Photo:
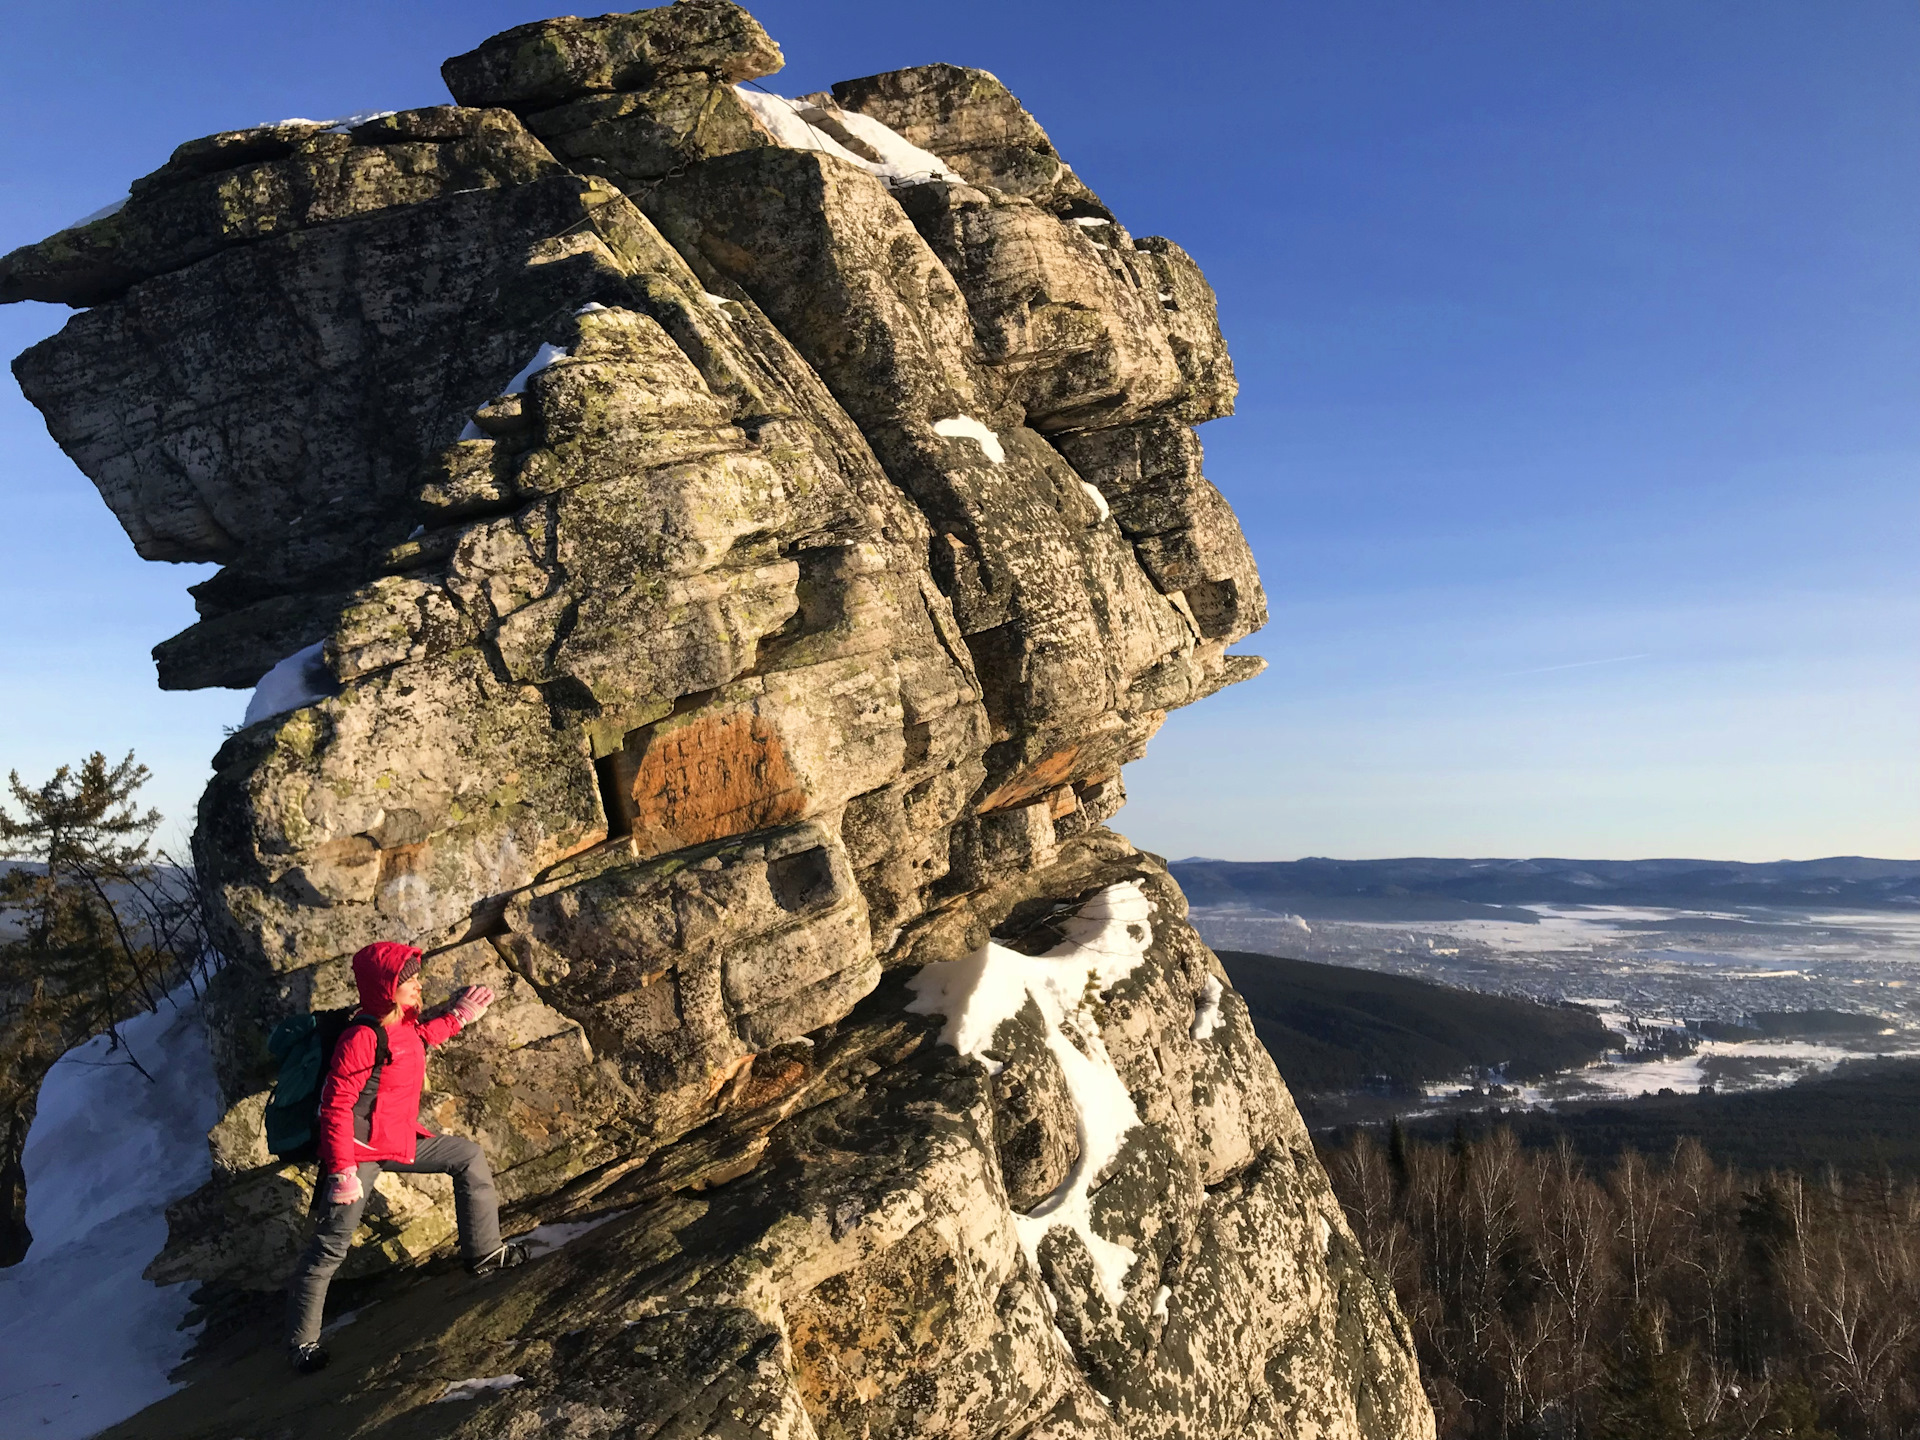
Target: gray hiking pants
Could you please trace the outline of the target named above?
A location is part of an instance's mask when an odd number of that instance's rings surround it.
[[[326,1204],[323,1197],[326,1177],[321,1175],[313,1208],[320,1221],[294,1272],[288,1291],[290,1344],[297,1346],[314,1342],[319,1336],[329,1282],[344,1260],[380,1173],[385,1170],[407,1173],[449,1173],[453,1178],[461,1253],[469,1263],[491,1256],[501,1246],[497,1193],[485,1155],[478,1143],[463,1137],[441,1135],[419,1140],[413,1162],[380,1161],[363,1163],[357,1168],[363,1192],[361,1200],[345,1205]]]

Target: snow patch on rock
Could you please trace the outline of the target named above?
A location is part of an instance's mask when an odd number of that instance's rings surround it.
[[[1111,516],[1110,507],[1103,493],[1092,483],[1082,480],[1080,484],[1096,508],[1099,521],[1104,522]]]
[[[1191,1037],[1197,1041],[1209,1039],[1221,1019],[1220,1005],[1225,988],[1218,977],[1209,975],[1196,1002],[1195,1017],[1190,1030]]]
[[[354,127],[393,115],[396,111],[389,109],[358,112],[326,122],[326,133],[345,134]]]
[[[996,433],[980,421],[967,416],[957,416],[935,421],[932,427],[935,433],[943,437],[972,439],[979,444],[987,459],[996,464],[1004,463],[1005,453],[1002,443]]]
[[[628,1209],[619,1209],[592,1216],[583,1220],[571,1222],[554,1222],[541,1225],[518,1239],[527,1246],[530,1254],[537,1257],[561,1248],[628,1213]]]
[[[877,167],[873,163],[847,149],[825,131],[804,118],[805,111],[812,108],[792,99],[742,85],[735,85],[735,91],[779,145],[787,148],[820,151],[844,160],[870,172],[877,172]]]
[[[1137,968],[1151,943],[1151,903],[1133,881],[1098,891],[1064,926],[1066,939],[1041,956],[1029,956],[991,942],[963,960],[926,965],[908,982],[915,995],[907,1010],[946,1017],[940,1041],[982,1062],[996,1030],[1032,998],[1047,1023],[1049,1050],[1059,1065],[1077,1113],[1080,1157],[1059,1189],[1027,1214],[1013,1216],[1019,1242],[1038,1269],[1038,1245],[1056,1225],[1072,1229],[1085,1245],[1109,1300],[1121,1303],[1125,1278],[1136,1258],[1134,1250],[1099,1236],[1092,1227],[1092,1193],[1104,1170],[1118,1157],[1126,1134],[1142,1122],[1104,1044],[1090,1003]]]
[[[248,704],[242,722],[243,728],[276,715],[299,709],[339,693],[339,689],[323,659],[324,640],[304,648],[278,662],[258,683]]]
[[[882,122],[863,114],[835,109],[831,112],[807,99],[796,100],[737,84],[735,91],[779,145],[787,148],[818,151],[852,163],[894,188],[937,180],[958,182],[961,178],[936,156],[910,143]],[[829,123],[881,158],[876,161],[849,149],[824,127]]]
[[[522,1377],[516,1374],[506,1374],[501,1376],[467,1379],[450,1382],[441,1396],[437,1397],[436,1403],[477,1400],[492,1392],[504,1391],[522,1383]]]
[[[568,357],[569,351],[565,348],[543,343],[529,362],[508,382],[500,394],[509,395],[522,393],[533,375],[547,368],[557,361]]]
[[[570,352],[565,348],[543,343],[529,362],[506,383],[498,396],[508,396],[522,393],[531,377],[559,360],[567,358]],[[470,420],[457,438],[461,440],[483,439],[488,438],[474,421]],[[575,314],[586,313],[584,308]]]
[[[46,1075],[23,1156],[33,1243],[21,1264],[0,1271],[0,1410],[12,1418],[3,1429],[40,1440],[83,1440],[179,1389],[167,1375],[182,1360],[195,1332],[179,1328],[191,1308],[191,1283],[156,1288],[141,1273],[167,1240],[166,1206],[204,1183],[211,1171],[206,1134],[222,1111],[199,1001],[183,988],[152,1013],[138,1015],[119,1027],[126,1048],[116,1051],[104,1035],[69,1051]],[[154,1078],[142,1076],[129,1055]]]
[[[364,1312],[379,1303],[375,1300],[367,1305],[344,1312],[323,1325],[320,1333],[323,1338],[336,1332],[356,1322]]]
[[[855,111],[839,111],[835,118],[853,137],[879,154],[883,159],[877,173],[894,185],[921,183],[935,180],[960,183],[962,178],[934,154],[912,144],[878,119]]]

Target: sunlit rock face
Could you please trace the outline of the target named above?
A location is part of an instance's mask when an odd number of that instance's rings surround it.
[[[1190,426],[1230,412],[1235,385],[1205,279],[1172,241],[1132,238],[991,74],[941,64],[872,77],[790,103],[751,85],[782,60],[753,18],[721,0],[520,27],[445,65],[455,104],[333,125],[296,122],[189,142],[115,214],[0,259],[0,296],[87,307],[14,364],[20,383],[147,558],[221,563],[195,591],[201,620],[155,649],[163,686],[261,686],[257,713],[217,754],[195,844],[230,960],[211,1003],[228,1116],[213,1133],[216,1181],[181,1205],[152,1277],[232,1291],[278,1286],[295,1250],[311,1175],[270,1161],[259,1136],[267,1030],[287,1012],[348,1003],[347,956],[380,937],[427,946],[429,994],[484,981],[502,996],[487,1021],[435,1056],[425,1119],[483,1139],[516,1223],[626,1212],[570,1249],[496,1284],[483,1307],[419,1317],[407,1344],[423,1376],[521,1375],[458,1433],[606,1435],[1429,1436],[1432,1425],[1391,1293],[1365,1270],[1286,1092],[1162,866],[1109,829],[1122,778],[1167,714],[1261,668],[1226,651],[1267,619],[1258,573]],[[387,1177],[347,1273],[374,1274],[429,1254],[451,1234],[444,1185]],[[1037,957],[1085,982],[1022,996]],[[436,1398],[387,1379],[386,1417]],[[326,1379],[338,1399],[376,1382],[342,1363]]]

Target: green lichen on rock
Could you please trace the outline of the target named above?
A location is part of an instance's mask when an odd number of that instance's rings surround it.
[[[777,46],[747,11],[724,0],[682,0],[670,6],[585,20],[572,17],[534,22],[497,35],[475,50],[446,61],[442,73],[456,100],[463,105],[529,107],[555,105],[584,93],[642,90],[675,76],[698,71],[728,83],[759,78],[778,70],[784,62]]]
[[[135,183],[123,209],[0,258],[0,303],[30,299],[84,306],[110,299],[142,280],[185,267],[227,248],[422,202],[452,191],[522,184],[562,168],[506,110],[452,112],[445,123],[432,123],[447,107],[381,119],[344,134],[303,122],[219,135],[183,146],[163,169]]]

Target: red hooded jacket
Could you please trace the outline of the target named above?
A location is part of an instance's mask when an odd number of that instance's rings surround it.
[[[445,1013],[421,1023],[418,1010],[409,1008],[397,1023],[384,1028],[392,1060],[382,1069],[370,1113],[354,1113],[377,1059],[378,1042],[372,1028],[363,1024],[350,1025],[336,1046],[320,1095],[318,1148],[322,1175],[341,1173],[368,1161],[412,1162],[418,1138],[434,1134],[419,1125],[419,1105],[424,1084],[426,1048],[456,1036],[463,1026],[457,1017]],[[402,970],[422,953],[412,946],[379,941],[356,952],[351,962],[363,1013],[378,1017],[392,1009]]]

